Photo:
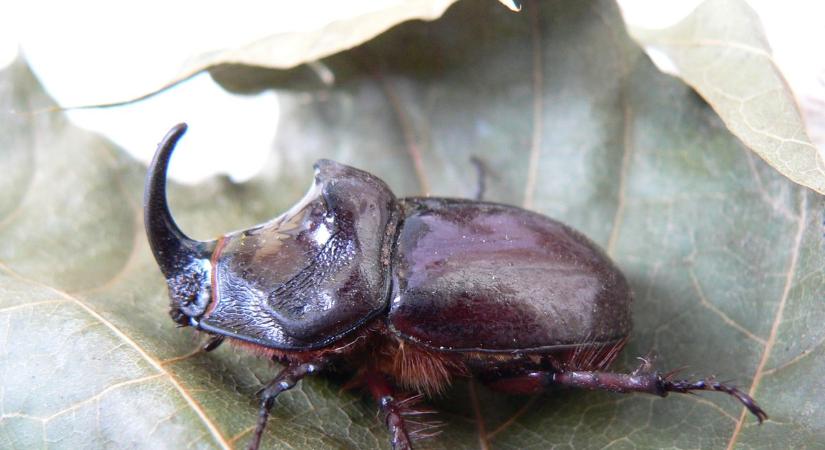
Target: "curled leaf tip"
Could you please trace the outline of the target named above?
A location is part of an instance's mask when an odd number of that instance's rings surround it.
[[[520,12],[522,10],[522,6],[520,2],[516,0],[500,0],[500,4],[501,3],[505,6],[512,11],[516,12]]]

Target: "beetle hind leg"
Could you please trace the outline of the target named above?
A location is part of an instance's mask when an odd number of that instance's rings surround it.
[[[762,423],[768,416],[752,397],[736,388],[709,378],[696,381],[682,380],[674,380],[675,371],[664,374],[650,370],[649,361],[643,361],[642,366],[631,374],[596,371],[581,371],[571,370],[555,372],[532,372],[516,377],[496,380],[489,384],[491,388],[512,393],[524,394],[541,392],[552,386],[563,386],[593,390],[603,390],[620,393],[646,393],[664,397],[672,392],[681,393],[692,393],[696,391],[713,391],[725,393],[735,398],[741,403]]]
[[[712,378],[708,378],[697,381],[681,380],[673,380],[676,370],[664,375],[657,372],[649,372],[629,374],[602,372],[569,371],[551,374],[553,384],[589,389],[598,389],[622,393],[637,392],[647,393],[665,397],[671,392],[684,393],[691,393],[695,391],[713,391],[725,393],[732,396],[738,400],[755,416],[760,423],[769,417],[755,401],[752,397],[736,388],[717,381]]]

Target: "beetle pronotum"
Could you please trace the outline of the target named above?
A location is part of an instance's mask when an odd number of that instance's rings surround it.
[[[624,276],[601,249],[580,233],[553,219],[516,207],[480,201],[424,197],[396,198],[384,182],[369,173],[324,159],[316,163],[314,183],[304,198],[287,212],[266,223],[207,242],[192,240],[180,231],[169,212],[165,192],[167,167],[174,148],[187,127],[180,123],[162,140],[148,171],[145,194],[145,224],[150,246],[168,283],[173,321],[213,335],[205,350],[215,349],[225,338],[286,365],[262,391],[259,419],[250,448],[257,449],[276,395],[295,386],[304,376],[326,370],[348,371],[369,390],[383,412],[394,449],[409,449],[416,432],[408,432],[404,416],[416,413],[415,404],[397,393],[433,395],[442,392],[454,377],[474,376],[490,388],[512,394],[538,393],[554,385],[627,393],[638,392],[664,396],[671,392],[716,391],[734,396],[761,422],[768,417],[749,395],[710,378],[696,381],[674,379],[674,373],[659,374],[646,361],[632,374],[607,371],[625,344],[631,330],[631,291]]]

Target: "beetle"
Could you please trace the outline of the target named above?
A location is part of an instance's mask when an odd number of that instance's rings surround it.
[[[560,386],[628,393],[637,392],[665,396],[672,392],[717,391],[736,397],[761,423],[768,416],[748,394],[710,377],[696,381],[675,379],[675,372],[658,373],[647,359],[631,374],[607,371],[627,341],[631,330],[631,290],[623,274],[600,248],[581,233],[553,219],[517,207],[488,202],[434,197],[397,198],[383,181],[369,173],[328,160],[315,163],[314,182],[302,200],[272,221],[210,241],[196,241],[183,234],[171,216],[166,199],[166,170],[175,146],[187,127],[179,123],[163,138],[149,167],[145,188],[144,217],[149,244],[168,285],[172,319],[180,326],[190,326],[211,336],[204,349],[210,352],[226,339],[285,365],[262,390],[257,424],[249,449],[257,449],[275,398],[305,377],[323,371],[345,371],[372,394],[384,416],[393,449],[410,449],[415,432],[408,430],[404,417],[424,412],[415,406],[420,397],[438,395],[457,377],[475,377],[490,388],[512,394],[536,393]]]

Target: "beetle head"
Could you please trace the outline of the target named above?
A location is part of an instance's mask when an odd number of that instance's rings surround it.
[[[200,261],[194,262],[176,275],[167,279],[170,298],[170,317],[181,326],[196,326],[199,320],[205,312],[211,301],[210,267],[207,259],[204,264]]]
[[[183,234],[174,221],[169,210],[166,195],[166,172],[171,155],[177,142],[186,130],[186,124],[180,124],[171,129],[161,142],[149,167],[144,194],[144,222],[149,243],[156,260],[167,281],[171,303],[170,314],[175,322],[182,326],[196,326],[200,318],[206,310],[211,300],[211,268],[210,257],[215,247],[215,241],[196,241]]]

